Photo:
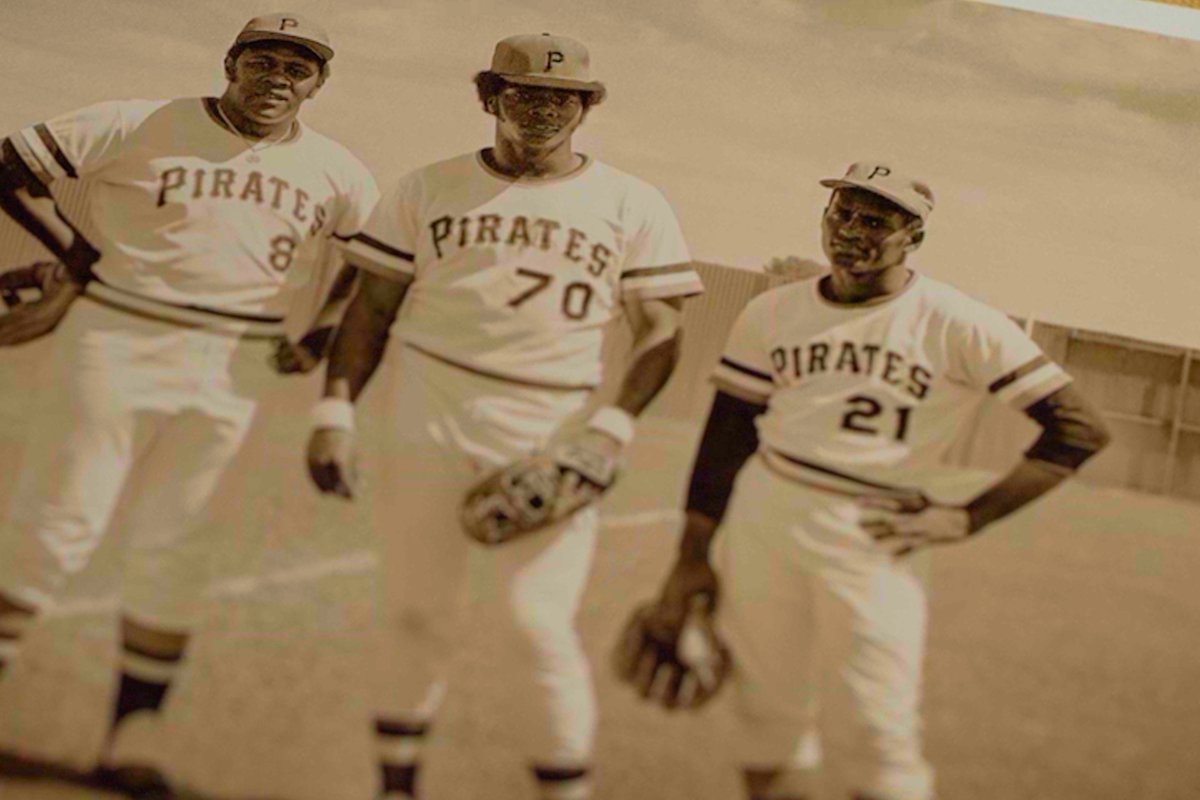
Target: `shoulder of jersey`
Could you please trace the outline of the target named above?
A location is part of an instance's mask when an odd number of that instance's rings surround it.
[[[771,302],[787,301],[799,299],[807,300],[813,296],[816,291],[816,283],[824,276],[819,275],[798,280],[793,280],[770,286],[758,295],[754,299],[769,297]]]
[[[336,159],[335,163],[339,166],[360,172],[368,172],[367,168],[359,158],[348,148],[340,142],[318,131],[301,121],[300,123],[305,138],[311,137],[314,146],[324,150],[323,157],[327,158]]]
[[[980,309],[995,311],[992,307],[955,286],[922,274],[920,290],[927,299],[950,313],[956,312],[969,314]]]

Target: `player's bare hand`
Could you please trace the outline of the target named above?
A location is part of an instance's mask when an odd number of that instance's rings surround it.
[[[61,265],[50,262],[41,262],[0,274],[0,295],[10,310],[0,318],[0,347],[19,345],[44,336],[53,331],[65,316],[70,307],[83,291],[82,287],[69,279]],[[27,289],[36,290],[41,296],[36,300],[26,303],[18,292]]]
[[[897,557],[903,556],[921,547],[956,543],[965,540],[971,533],[969,513],[964,508],[934,503],[913,504],[893,498],[872,497],[860,499],[859,504],[864,510],[859,524],[886,551]]]
[[[718,576],[707,559],[681,558],[675,564],[663,585],[658,605],[664,623],[678,627],[693,608],[696,598],[704,598],[710,611],[715,610],[719,586]]]
[[[310,476],[317,488],[323,493],[332,494],[348,499],[353,498],[357,480],[356,476],[354,435],[350,431],[334,428],[317,428],[310,436],[307,452],[307,463]]]
[[[293,342],[283,336],[275,340],[275,347],[269,359],[272,369],[281,374],[304,374],[310,372],[318,366],[328,353],[334,331],[332,325],[311,330],[297,342]]]

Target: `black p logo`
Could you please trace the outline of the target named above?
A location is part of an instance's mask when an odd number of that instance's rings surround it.
[[[565,58],[563,53],[560,51],[552,50],[547,52],[546,61],[544,71],[549,72],[554,64],[563,63]]]
[[[280,22],[279,30],[284,31],[290,28],[298,27],[298,22],[295,18],[283,17]]]
[[[877,176],[883,176],[885,177],[891,174],[890,168],[882,165],[878,165],[873,168],[871,173],[867,176],[867,180],[870,180]]]

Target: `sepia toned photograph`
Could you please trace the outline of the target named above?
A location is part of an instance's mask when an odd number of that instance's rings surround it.
[[[1200,1],[1175,0],[679,0],[673,3],[425,0],[5,0],[0,51],[0,481],[0,800],[1185,800],[1200,796],[1200,588],[1200,270],[1197,67],[1200,62]]]

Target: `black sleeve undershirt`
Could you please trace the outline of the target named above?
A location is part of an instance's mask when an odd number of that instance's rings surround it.
[[[746,401],[718,390],[714,398],[694,463],[687,498],[686,510],[697,512],[717,522],[723,518],[737,473],[758,448],[758,437],[754,419],[766,410],[766,406]]]

